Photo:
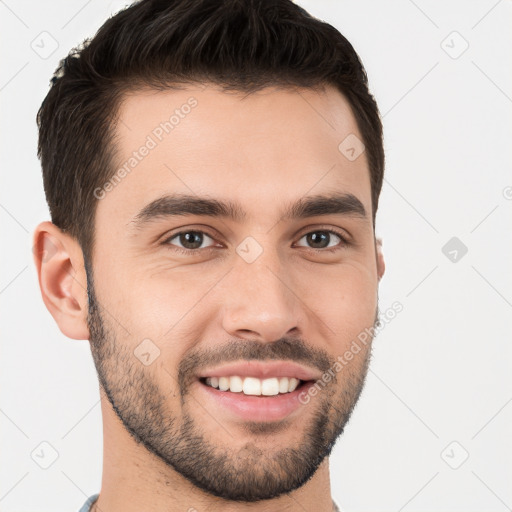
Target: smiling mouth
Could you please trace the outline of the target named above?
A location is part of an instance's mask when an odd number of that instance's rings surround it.
[[[203,377],[198,380],[203,384],[223,392],[254,396],[276,396],[290,393],[299,389],[309,381],[305,381],[292,377],[273,377],[262,379],[254,377],[244,377],[233,375],[235,376],[215,377]]]

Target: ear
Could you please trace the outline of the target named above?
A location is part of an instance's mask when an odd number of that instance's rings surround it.
[[[382,239],[377,237],[376,242],[376,254],[377,268],[378,280],[380,281],[384,274],[385,270],[385,265],[384,258],[382,250]]]
[[[56,322],[62,333],[69,338],[80,340],[89,340],[89,333],[87,322],[88,302],[86,277],[83,256],[80,246],[76,240],[63,232],[51,222],[47,221],[41,223],[36,227],[33,238],[33,251],[40,289],[44,303]]]

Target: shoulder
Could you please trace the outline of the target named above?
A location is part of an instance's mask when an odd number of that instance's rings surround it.
[[[95,502],[99,495],[99,493],[95,493],[97,494],[92,495],[89,497],[87,499],[80,509],[79,512],[89,512],[90,510],[91,505]]]

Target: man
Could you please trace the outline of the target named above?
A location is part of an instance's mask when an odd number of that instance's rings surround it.
[[[42,222],[34,232],[35,258],[43,300],[62,332],[71,339],[89,339],[100,385],[104,434],[102,490],[87,500],[82,509],[95,512],[168,511],[338,511],[331,497],[328,458],[361,393],[370,358],[371,338],[340,363],[355,338],[378,324],[378,284],[385,270],[381,247],[375,237],[375,220],[384,167],[381,121],[362,66],[351,44],[333,27],[314,18],[289,0],[142,0],[107,21],[93,39],[62,61],[38,115],[39,151],[52,222]]]

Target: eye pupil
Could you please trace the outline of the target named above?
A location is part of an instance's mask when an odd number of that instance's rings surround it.
[[[328,246],[330,234],[329,233],[323,232],[312,232],[307,235],[307,239],[308,243],[312,244],[313,248],[323,248]],[[320,246],[316,245],[320,243]],[[323,243],[326,242],[325,244]]]
[[[200,232],[196,232],[193,231],[180,234],[180,242],[185,248],[190,249],[197,249],[202,245],[203,241],[203,234]]]

